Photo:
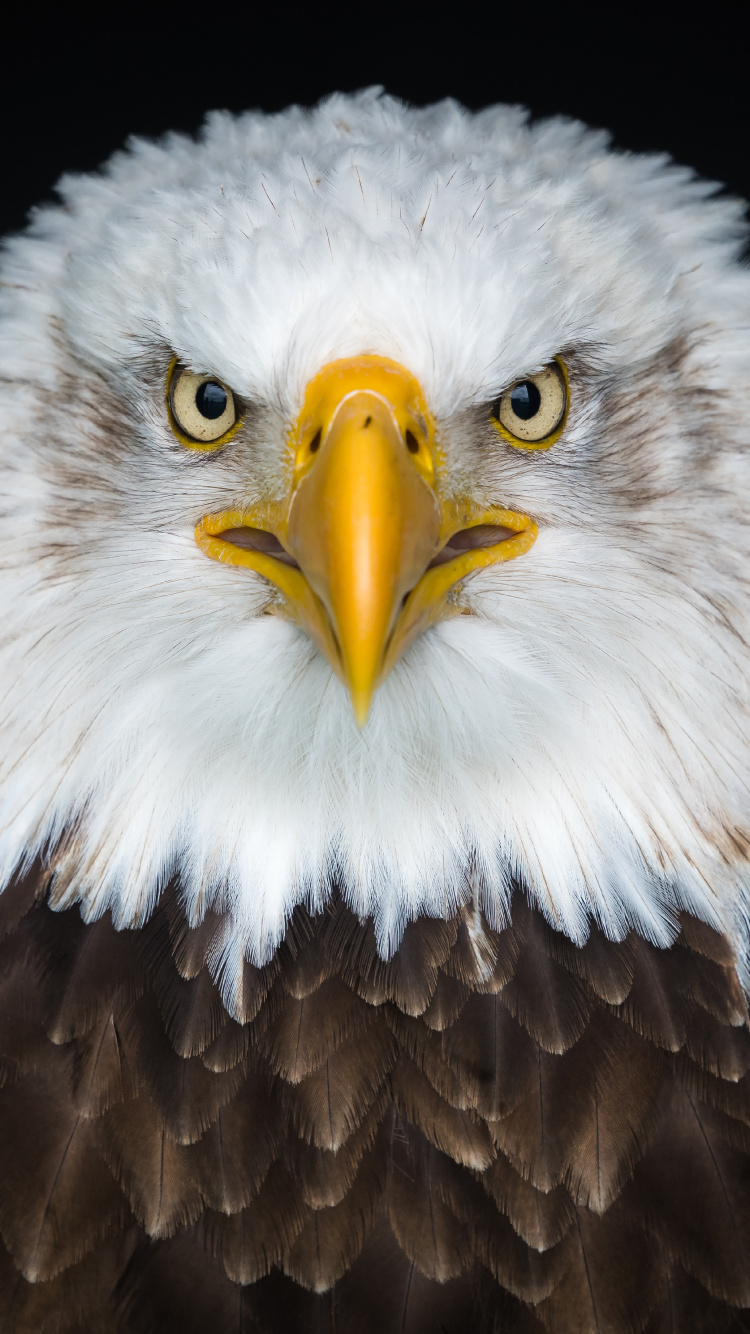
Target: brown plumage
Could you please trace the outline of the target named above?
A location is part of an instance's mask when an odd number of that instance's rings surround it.
[[[245,967],[241,1024],[228,1016],[206,963],[223,929],[217,915],[192,930],[183,922],[176,885],[141,931],[115,931],[107,918],[86,926],[75,909],[53,913],[45,899],[45,880],[38,866],[2,897],[0,1048],[0,1329],[17,1334],[244,1334],[476,1334],[606,1334],[750,1329],[750,1033],[730,943],[687,915],[673,949],[659,950],[634,936],[613,944],[595,928],[582,950],[552,930],[518,893],[507,929],[493,932],[471,912],[445,923],[425,919],[408,927],[402,947],[388,963],[377,956],[372,929],[337,902],[315,918],[297,908],[283,945],[268,968]]]

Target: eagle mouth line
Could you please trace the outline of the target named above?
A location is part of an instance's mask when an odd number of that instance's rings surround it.
[[[305,631],[349,689],[358,725],[364,726],[373,693],[416,638],[437,622],[461,614],[465,609],[452,592],[467,577],[491,565],[506,563],[527,552],[537,539],[538,527],[530,517],[510,510],[487,510],[470,523],[471,513],[454,513],[445,505],[442,512],[442,533],[431,556],[422,546],[424,565],[412,561],[409,580],[390,586],[391,575],[399,576],[398,566],[385,572],[388,586],[374,584],[341,613],[314,564],[316,535],[315,521],[307,540],[314,562],[310,580],[304,558],[299,562],[287,548],[285,515],[274,532],[258,525],[259,515],[235,510],[205,516],[195,529],[195,542],[206,556],[221,563],[249,568],[276,587],[283,597],[268,610],[293,620]],[[351,574],[348,568],[336,572],[336,587],[350,593]],[[373,636],[371,612],[373,601],[380,621]],[[386,603],[387,618],[377,603]],[[345,562],[346,545],[338,557]]]
[[[470,550],[494,547],[518,537],[518,531],[508,527],[483,523],[457,531],[449,538],[426,566],[426,570],[442,565]],[[266,530],[248,525],[229,528],[214,534],[215,539],[242,550],[261,552],[294,569],[300,568],[294,557],[286,550],[277,536]]]

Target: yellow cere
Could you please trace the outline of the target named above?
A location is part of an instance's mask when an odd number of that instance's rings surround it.
[[[301,411],[291,433],[290,440],[294,454],[294,478],[296,486],[310,469],[321,440],[345,399],[356,393],[370,393],[389,405],[394,421],[411,454],[414,465],[428,483],[433,485],[435,474],[435,427],[420,385],[416,378],[397,362],[376,355],[363,355],[329,363],[307,385]]]

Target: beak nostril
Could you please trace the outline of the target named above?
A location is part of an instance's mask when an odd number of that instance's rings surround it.
[[[408,449],[412,454],[417,454],[419,451],[419,444],[413,433],[408,429],[405,434],[405,442]]]
[[[372,417],[371,416],[367,416],[364,422],[364,429],[367,429],[370,425],[372,421]]]
[[[312,440],[309,447],[311,455],[312,454],[316,453],[320,446],[322,433],[320,428],[319,428]]]

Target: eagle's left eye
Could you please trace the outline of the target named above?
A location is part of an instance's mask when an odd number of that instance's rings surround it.
[[[170,368],[167,387],[167,404],[172,428],[180,441],[191,448],[204,449],[216,448],[227,440],[238,421],[238,415],[232,390],[214,376],[195,374],[174,362]]]
[[[551,447],[559,437],[565,424],[568,407],[568,385],[566,372],[562,362],[558,358],[542,371],[517,382],[504,392],[491,408],[491,421],[504,439],[515,447],[523,449],[545,449]]]

